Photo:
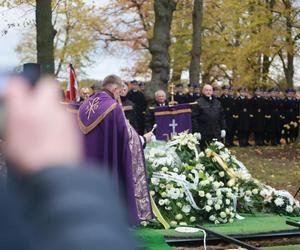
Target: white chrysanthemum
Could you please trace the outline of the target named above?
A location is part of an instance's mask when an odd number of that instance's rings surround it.
[[[293,207],[288,205],[286,208],[286,212],[291,213],[293,212]]]
[[[229,205],[230,204],[230,200],[228,199],[226,199],[225,202],[226,205]]]
[[[207,194],[205,195],[207,199],[211,199],[212,197],[213,196],[209,193],[205,193]]]
[[[218,199],[217,204],[222,205],[223,203],[222,199]]]
[[[217,190],[216,193],[217,197],[222,197],[222,192],[219,190]]]
[[[189,205],[184,205],[181,210],[183,211],[181,212],[184,212],[186,214],[190,213],[191,209],[191,206]]]
[[[219,171],[219,175],[220,177],[224,177],[225,175],[224,171],[221,171],[220,173]]]
[[[219,188],[220,186],[219,182],[215,181],[213,183],[213,187],[215,190]]]
[[[168,197],[172,198],[170,199],[177,200],[179,198],[181,193],[180,194],[180,189],[177,188],[173,188],[173,187],[167,190],[167,192]]]
[[[258,194],[259,190],[255,188],[255,189],[252,190],[252,192],[254,195]]]
[[[204,197],[205,196],[205,192],[203,191],[199,191],[198,194],[200,197]]]
[[[279,198],[276,198],[274,202],[276,206],[280,207],[284,205],[284,200],[282,198],[278,197]]]
[[[230,212],[230,209],[226,208],[225,210],[226,214],[228,214],[229,216]]]

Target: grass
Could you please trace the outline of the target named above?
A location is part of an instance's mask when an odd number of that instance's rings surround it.
[[[284,145],[273,147],[270,146],[266,147],[231,148],[231,152],[236,155],[237,159],[243,162],[250,172],[252,176],[260,181],[277,189],[285,189],[294,195],[300,186],[300,145],[292,144],[290,145]],[[297,198],[300,199],[300,194],[298,194]]]

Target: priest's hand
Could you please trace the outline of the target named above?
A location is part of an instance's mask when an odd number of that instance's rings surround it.
[[[153,132],[149,132],[143,135],[143,136],[146,140],[147,143],[151,141],[152,137],[154,136]]]
[[[7,95],[5,99],[6,113],[6,128],[5,133],[7,144],[7,157],[16,167],[21,173],[33,173],[50,166],[71,166],[79,163],[82,159],[83,153],[81,137],[71,116],[59,102],[59,93],[57,83],[52,79],[48,78],[43,80],[35,89],[31,89],[22,79],[17,78],[13,78],[9,84]]]

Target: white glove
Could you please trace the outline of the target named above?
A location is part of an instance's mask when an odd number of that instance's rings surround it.
[[[226,134],[226,131],[225,130],[221,130],[221,138],[225,138]]]

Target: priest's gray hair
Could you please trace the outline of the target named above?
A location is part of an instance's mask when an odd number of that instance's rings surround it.
[[[115,75],[109,75],[104,78],[106,79],[104,79],[102,84],[103,88],[107,88],[110,85],[116,85],[121,88],[123,87],[123,82],[121,78],[119,76]]]

